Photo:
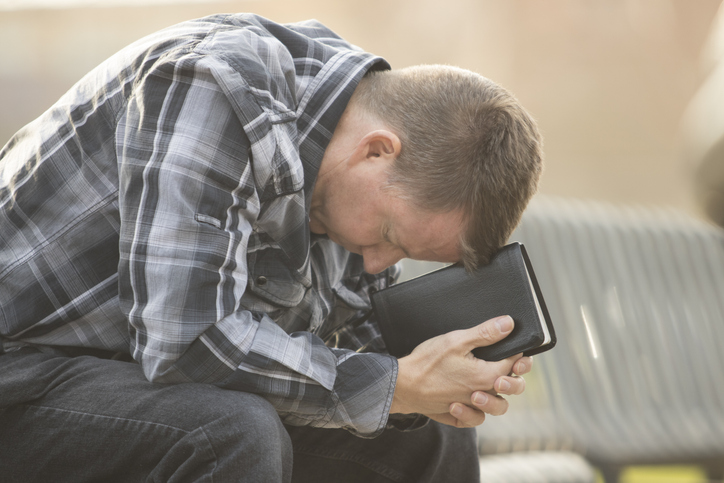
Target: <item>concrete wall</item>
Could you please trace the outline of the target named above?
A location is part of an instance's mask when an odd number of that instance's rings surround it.
[[[546,141],[547,169],[540,192],[545,194],[671,206],[698,215],[692,191],[692,170],[681,154],[680,124],[684,108],[706,75],[698,58],[720,0],[444,0],[249,0],[245,1],[186,3],[171,5],[53,9],[0,10],[0,145],[19,128],[39,114],[89,69],[122,46],[147,33],[179,21],[218,12],[251,11],[282,22],[317,18],[357,45],[387,58],[395,68],[421,63],[448,63],[475,70],[509,88],[539,120]]]

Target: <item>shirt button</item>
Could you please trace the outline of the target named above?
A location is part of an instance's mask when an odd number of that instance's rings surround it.
[[[256,285],[261,286],[265,286],[267,283],[267,278],[264,276],[258,276],[256,280]]]

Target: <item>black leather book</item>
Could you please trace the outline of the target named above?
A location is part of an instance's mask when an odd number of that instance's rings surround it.
[[[420,343],[435,336],[454,330],[470,328],[494,317],[509,315],[514,319],[514,331],[501,341],[491,346],[481,347],[472,350],[475,356],[484,360],[497,361],[522,352],[527,356],[550,350],[556,344],[556,336],[530,261],[523,245],[516,242],[505,246],[494,255],[489,263],[470,273],[458,264],[448,266],[377,292],[372,295],[372,303],[382,335],[390,354],[399,357],[407,355]]]

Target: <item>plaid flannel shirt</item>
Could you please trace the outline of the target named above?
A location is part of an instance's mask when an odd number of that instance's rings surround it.
[[[5,352],[27,345],[83,347],[128,352],[140,363],[149,380],[166,383],[200,382],[265,395],[288,424],[344,428],[361,435],[375,435],[385,427],[396,380],[397,362],[385,352],[375,322],[364,318],[370,309],[369,291],[387,286],[396,277],[396,268],[375,276],[364,273],[361,259],[325,238],[309,234],[308,211],[318,167],[334,129],[359,79],[370,69],[389,69],[386,61],[351,46],[316,21],[281,26],[254,15],[217,15],[180,24],[140,40],[109,59],[75,85],[56,105],[13,137],[0,153],[0,334]]]

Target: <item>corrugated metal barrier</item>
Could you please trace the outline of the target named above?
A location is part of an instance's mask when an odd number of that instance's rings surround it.
[[[511,397],[509,413],[501,417],[489,417],[479,429],[482,454],[541,450],[576,451],[601,468],[608,481],[614,481],[619,468],[628,464],[689,463],[702,464],[719,480],[724,463],[724,229],[678,213],[646,208],[627,208],[587,202],[538,198],[531,204],[512,239],[526,244],[560,342],[553,350],[535,357],[534,371],[526,377],[527,389],[523,396]]]

